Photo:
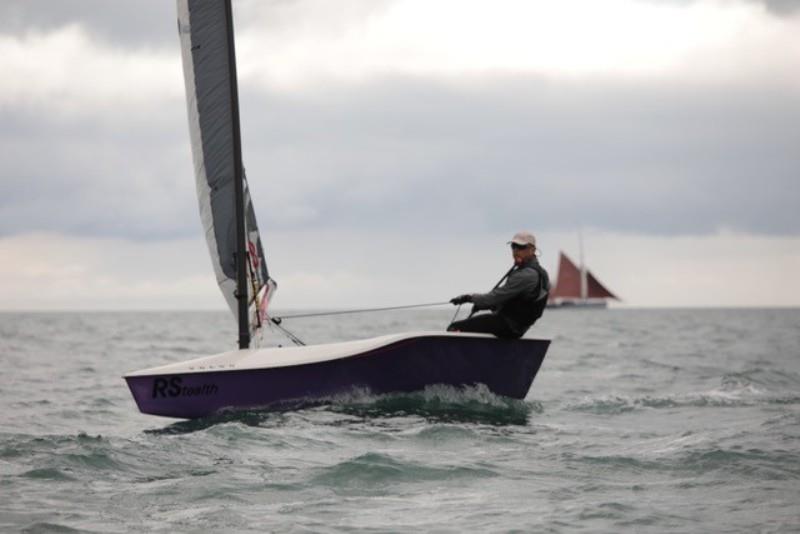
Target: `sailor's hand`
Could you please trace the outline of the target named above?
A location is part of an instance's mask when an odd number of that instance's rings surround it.
[[[450,304],[451,303],[455,305],[459,305],[473,301],[472,296],[473,295],[467,294],[462,294],[464,295],[457,296],[450,300]]]

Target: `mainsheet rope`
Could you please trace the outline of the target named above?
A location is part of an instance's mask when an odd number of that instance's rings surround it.
[[[341,310],[329,312],[323,312],[291,315],[280,317],[271,317],[270,322],[292,341],[295,345],[302,346],[306,344],[300,338],[281,325],[283,319],[303,318],[327,316],[357,313],[362,313],[405,309],[438,306],[442,305],[449,304],[449,300],[445,302],[430,303],[407,305],[376,308],[359,309],[353,310]]]
[[[273,318],[273,322],[276,321],[279,323],[284,319],[290,319],[316,317],[339,315],[358,313],[364,313],[395,310],[438,306],[450,304],[449,300],[443,302],[429,303],[395,306],[374,308],[370,308],[347,310],[340,310],[328,312],[320,312],[301,314],[287,315]]]
[[[429,307],[441,306],[450,304],[450,300],[442,302],[428,303],[395,306],[372,308],[368,308],[349,310],[340,310],[328,312],[322,312],[288,315],[280,317],[271,317],[270,321],[297,345],[306,345],[298,337],[280,325],[284,319],[308,318],[360,313],[367,313],[383,311]],[[494,289],[500,286],[514,270],[517,266],[512,266],[506,274],[495,284]],[[450,323],[452,326],[461,308],[460,303]],[[476,311],[474,305],[469,317],[471,317]]]

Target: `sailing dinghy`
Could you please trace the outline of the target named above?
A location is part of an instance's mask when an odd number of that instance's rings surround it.
[[[375,394],[416,391],[437,383],[457,387],[482,383],[496,394],[519,399],[525,398],[551,341],[534,339],[504,340],[487,335],[440,332],[403,333],[355,341],[309,346],[266,348],[250,348],[251,341],[264,327],[273,326],[285,331],[268,313],[268,305],[277,287],[269,273],[242,164],[231,0],[177,0],[179,29],[183,61],[192,151],[201,219],[219,287],[239,323],[239,350],[127,373],[124,377],[141,412],[179,418],[203,417],[225,410],[251,409],[327,398],[359,388]]]

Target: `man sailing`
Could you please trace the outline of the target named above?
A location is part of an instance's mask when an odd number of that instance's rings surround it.
[[[501,338],[520,338],[541,315],[546,305],[550,288],[548,273],[540,265],[536,257],[536,241],[534,235],[529,232],[519,232],[507,243],[511,245],[514,266],[488,294],[466,294],[453,298],[450,302],[455,305],[473,303],[472,314],[483,309],[491,312],[471,316],[466,319],[454,322],[448,327],[448,331],[489,333]]]

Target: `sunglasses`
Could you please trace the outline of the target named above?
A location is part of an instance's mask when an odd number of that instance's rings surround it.
[[[511,246],[512,250],[522,250],[526,249],[531,245],[521,245],[514,243],[512,243]]]

